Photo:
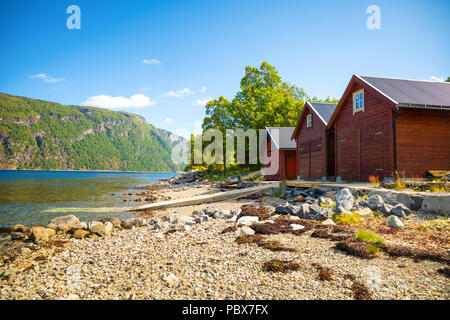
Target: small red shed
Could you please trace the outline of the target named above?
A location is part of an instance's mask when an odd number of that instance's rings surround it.
[[[274,146],[274,151],[277,153],[279,161],[278,171],[274,174],[269,175],[265,175],[265,179],[270,180],[277,180],[296,179],[296,147],[295,142],[291,140],[291,136],[294,130],[294,127],[266,127],[267,135],[267,154],[269,158],[272,156],[272,143]]]
[[[338,105],[327,126],[328,132],[334,132],[335,156],[335,165],[336,175],[344,180],[361,181],[367,181],[370,176],[377,176],[381,179],[392,176],[394,171],[404,172],[407,177],[416,178],[425,176],[427,170],[450,170],[450,83],[442,82],[372,77],[353,75]]]
[[[306,102],[292,135],[291,139],[296,141],[297,157],[297,177],[306,180],[317,180],[326,178],[329,176],[334,176],[334,162],[328,162],[327,159],[334,159],[334,150],[328,148],[327,124],[338,104],[326,103]],[[334,146],[334,143],[329,145]]]

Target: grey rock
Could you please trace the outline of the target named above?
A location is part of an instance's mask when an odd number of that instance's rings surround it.
[[[306,203],[303,203],[300,207],[300,208],[296,213],[297,216],[301,218],[306,219],[310,214],[310,205]]]
[[[13,232],[9,235],[11,235],[12,240],[21,240],[25,238],[25,235],[21,232]]]
[[[63,216],[56,218],[52,219],[49,224],[48,227],[54,229],[58,231],[67,232],[72,229],[72,227],[80,223],[79,219],[76,216],[72,215],[66,215],[68,216]]]
[[[411,210],[405,205],[401,203],[400,203],[396,205],[391,209],[390,213],[395,215],[399,217],[403,217],[409,215],[411,212]]]
[[[275,213],[282,214],[291,214],[291,215],[295,213],[295,210],[293,206],[292,205],[288,205],[286,206],[277,206],[275,209]]]
[[[384,214],[390,214],[391,211],[393,207],[390,205],[385,203],[378,208],[378,211],[382,212]]]
[[[174,220],[174,224],[181,224],[192,225],[196,223],[194,218],[187,216],[179,216]]]
[[[341,207],[347,212],[351,210],[353,206],[354,201],[354,197],[348,188],[344,188],[340,190],[339,190],[336,195],[336,205],[337,207]]]
[[[333,203],[333,200],[329,198],[322,196],[318,198],[318,204],[321,205],[321,204],[330,205]]]
[[[310,208],[310,214],[314,215],[314,216],[321,213],[322,209],[318,204],[311,204],[309,210]]]
[[[204,209],[203,210],[204,213],[209,216],[212,216],[218,211],[220,210],[216,208],[211,206],[209,206]]]
[[[147,225],[146,219],[142,218],[129,218],[123,222],[123,227],[126,229],[130,229],[133,227],[141,227]]]
[[[244,225],[245,226],[243,226],[236,231],[236,235],[254,235],[255,233],[255,231],[249,227]]]
[[[332,219],[328,219],[324,221],[320,224],[325,225],[336,225]]]
[[[383,198],[379,195],[371,195],[366,201],[366,203],[370,209],[375,210],[379,210],[384,203],[384,202]]]
[[[404,225],[400,219],[396,216],[394,215],[392,215],[388,217],[385,222],[386,224],[387,225],[393,228],[400,228],[404,227]]]
[[[315,220],[324,221],[322,220],[327,220],[332,217],[333,213],[333,210],[330,208],[325,208],[318,214],[314,216]]]
[[[409,194],[407,193],[401,192],[403,193],[398,193],[396,198],[398,202],[403,204],[407,207],[411,209],[411,208],[414,204],[414,202]],[[419,206],[419,208],[417,210],[421,208]]]
[[[4,242],[11,241],[12,239],[11,235],[7,234],[0,234],[0,242]]]

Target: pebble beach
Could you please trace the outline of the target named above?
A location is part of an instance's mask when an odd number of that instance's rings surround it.
[[[113,228],[111,232],[103,236],[88,236],[78,239],[58,232],[50,242],[43,244],[31,243],[21,247],[13,258],[4,256],[0,269],[0,299],[121,299],[229,299],[233,300],[246,299],[321,299],[434,299],[447,300],[450,296],[450,281],[444,270],[449,264],[438,261],[412,259],[408,257],[395,257],[382,253],[374,259],[363,259],[335,249],[335,241],[310,236],[314,230],[309,230],[301,234],[282,233],[263,236],[265,241],[275,241],[289,250],[270,250],[254,243],[239,244],[236,240],[239,236],[252,236],[255,232],[246,233],[244,227],[236,228],[235,213],[245,206],[266,206],[270,208],[284,200],[267,193],[258,199],[234,199],[215,203],[160,210],[139,215],[146,223],[133,225],[126,228]],[[162,197],[169,196],[173,199],[211,192],[211,187],[204,185],[174,186],[164,182],[158,192]],[[293,262],[297,268],[284,272],[267,271],[263,265],[272,260]],[[188,223],[196,214],[212,208],[218,212],[224,211],[226,215],[216,214],[204,219],[199,223]],[[270,221],[279,217],[272,209]],[[303,220],[292,216],[300,225]],[[222,231],[233,226],[227,233]]]

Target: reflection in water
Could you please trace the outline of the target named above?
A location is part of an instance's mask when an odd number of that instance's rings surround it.
[[[85,172],[51,171],[0,171],[0,225],[8,225],[19,224],[34,225],[46,223],[53,218],[64,214],[58,213],[42,213],[41,211],[51,208],[58,207],[118,207],[130,205],[122,201],[126,198],[130,198],[122,194],[133,188],[144,185],[157,182],[159,178],[173,177],[174,173],[137,173]],[[86,213],[80,212],[74,214],[82,220],[86,221],[114,216],[122,218],[128,214],[121,213]]]

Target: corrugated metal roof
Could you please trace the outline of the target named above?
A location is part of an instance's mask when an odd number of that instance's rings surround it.
[[[393,100],[399,105],[425,107],[429,107],[450,108],[450,83],[444,82],[440,82],[419,80],[397,79],[376,77],[360,76],[361,78]]]
[[[310,102],[310,103],[318,114],[322,117],[326,124],[328,123],[333,113],[336,108],[337,104],[329,103],[324,103]]]
[[[293,127],[265,127],[268,132],[272,140],[278,148],[279,150],[286,149],[296,149],[296,142],[292,140],[291,141],[291,137],[295,128]],[[277,135],[274,135],[274,130],[278,130],[279,134],[279,141],[274,141],[274,137]]]

